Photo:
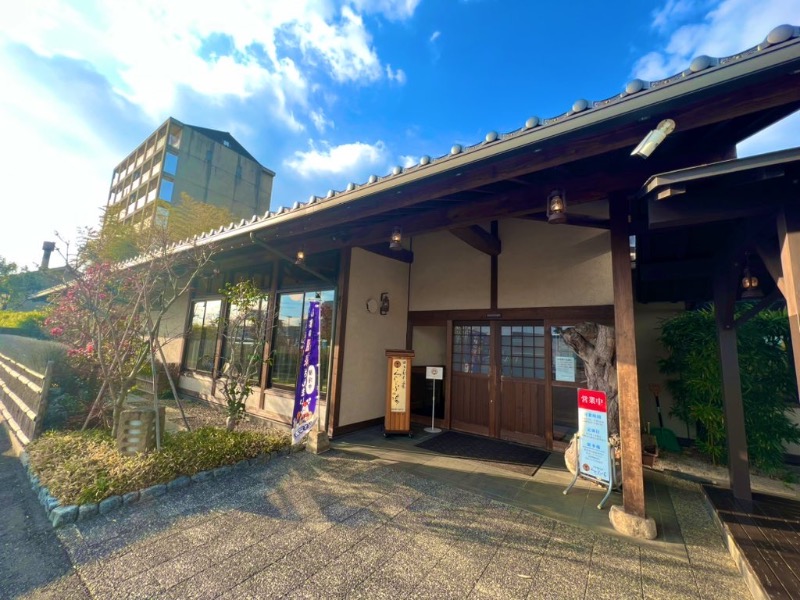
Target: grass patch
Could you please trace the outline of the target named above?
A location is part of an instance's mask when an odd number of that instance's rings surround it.
[[[199,472],[251,458],[289,446],[290,442],[288,435],[275,432],[230,431],[212,427],[204,427],[191,432],[165,433],[161,452],[124,456],[117,451],[114,439],[104,432],[48,432],[27,447],[31,467],[43,486],[64,505],[98,502],[108,497],[138,490],[157,484],[166,483],[182,475],[189,476]]]

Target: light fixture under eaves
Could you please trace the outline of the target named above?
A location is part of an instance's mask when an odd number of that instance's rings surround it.
[[[564,224],[567,220],[565,194],[563,190],[553,190],[549,195],[547,201],[547,219],[550,224]]]
[[[390,239],[390,243],[389,248],[392,250],[398,251],[402,249],[402,230],[400,226],[395,226],[392,231]]]
[[[663,119],[658,125],[656,129],[650,131],[631,153],[631,156],[638,156],[642,158],[648,158],[653,152],[676,127],[675,122],[671,119]]]
[[[304,250],[300,249],[302,250],[298,250],[296,256],[295,265],[303,265],[305,262],[305,255]]]

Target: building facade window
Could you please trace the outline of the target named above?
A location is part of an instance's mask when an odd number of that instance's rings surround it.
[[[328,376],[332,338],[332,328],[334,296],[334,290],[326,290],[319,292],[282,293],[278,295],[276,306],[276,317],[272,343],[271,386],[294,391],[300,366],[302,341],[309,303],[319,294],[321,298],[320,311],[320,391],[323,396],[327,394]]]
[[[223,373],[233,370],[243,371],[253,354],[262,355],[264,350],[262,333],[266,325],[266,318],[268,306],[268,298],[264,298],[247,312],[243,312],[240,306],[233,304],[229,307],[222,359],[222,369]],[[257,384],[260,380],[261,369],[258,369],[250,383]],[[262,344],[257,345],[256,341],[261,338]],[[237,327],[232,327],[232,323],[238,323]],[[258,362],[263,363],[259,358]]]
[[[174,176],[176,174],[178,162],[178,156],[170,152],[166,152],[165,154],[163,171],[169,174]]]
[[[186,346],[185,368],[194,371],[212,373],[214,366],[217,340],[219,331],[222,303],[221,299],[208,299],[206,300],[198,300],[192,303],[191,324]]]
[[[171,202],[172,201],[173,189],[174,185],[172,181],[166,179],[162,179],[159,191],[159,198],[164,201]]]

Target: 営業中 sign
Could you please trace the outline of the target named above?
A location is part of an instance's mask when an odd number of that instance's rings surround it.
[[[594,390],[578,389],[578,410],[580,442],[579,461],[579,471],[581,475],[607,484],[611,483],[610,462],[610,450],[608,440],[607,399],[605,392]]]

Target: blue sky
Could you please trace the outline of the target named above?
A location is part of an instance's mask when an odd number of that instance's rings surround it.
[[[773,27],[783,23],[800,24],[800,0],[612,0],[570,3],[523,0],[281,0],[238,1],[178,0],[25,0],[0,7],[0,129],[6,138],[0,149],[0,173],[3,183],[3,217],[0,221],[0,257],[33,267],[41,258],[41,241],[54,239],[55,230],[75,248],[78,227],[96,225],[106,200],[113,167],[170,115],[189,124],[230,131],[263,165],[276,172],[272,209],[319,195],[428,155],[443,156],[454,143],[475,144],[489,131],[517,130],[529,116],[550,117],[566,112],[577,99],[599,100],[614,95],[633,77],[653,80],[677,73],[698,55],[726,56],[759,43]],[[800,139],[800,116],[796,115],[740,146],[742,156],[792,146]]]

